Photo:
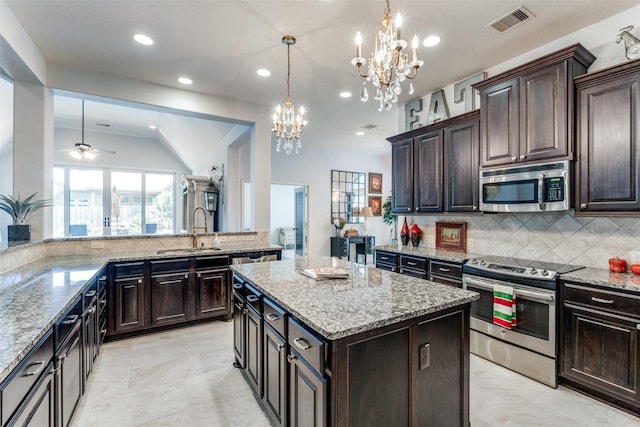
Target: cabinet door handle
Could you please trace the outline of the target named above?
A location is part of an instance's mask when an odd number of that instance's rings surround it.
[[[587,204],[584,203],[580,205],[580,208],[583,209],[587,209]]]
[[[260,297],[258,297],[254,295],[250,295],[246,297],[249,302],[257,302],[259,298]]]
[[[415,210],[417,212],[421,211],[420,210],[420,207],[416,207]]]
[[[473,205],[475,206],[472,206],[473,211],[474,210],[477,210],[477,206]]]
[[[284,347],[285,346],[281,344],[277,344],[277,350],[279,351],[283,349]]]
[[[38,367],[34,370],[25,372],[24,376],[27,377],[38,375],[45,367],[45,362],[46,361],[43,360],[32,363],[31,366],[36,366]]]
[[[101,305],[106,305],[106,299],[101,299],[100,302]]]
[[[449,272],[452,271],[448,268],[439,267],[438,270],[442,272]]]
[[[197,277],[200,278],[202,277],[202,273],[197,273]]]
[[[520,156],[520,160],[524,160],[526,157],[527,156],[523,154],[521,155]]]
[[[380,256],[379,258],[382,260],[387,260],[390,258],[387,256]]]
[[[137,282],[138,284],[142,284],[143,280],[144,279],[138,279]]]
[[[96,312],[96,308],[97,307],[93,306],[89,308],[88,311],[91,315],[92,314]]]
[[[517,160],[517,156],[516,158],[515,156],[511,158],[512,161],[516,161]]]
[[[187,279],[189,278],[189,274],[187,273],[185,273],[184,278]]]
[[[391,271],[394,272],[396,272],[397,268],[396,270],[396,267],[392,267]]]
[[[279,320],[280,318],[281,317],[273,313],[269,313],[265,316],[266,318],[266,319],[273,322]]]
[[[96,295],[96,291],[94,290],[90,290],[92,291],[88,291],[85,295],[85,296],[90,298]]]
[[[399,271],[400,274],[403,274],[404,272],[403,268],[402,270],[401,268]]]
[[[294,344],[299,348],[303,350],[307,350],[311,348],[307,341],[302,338],[297,338],[293,340]]]
[[[238,290],[242,289],[243,285],[238,283],[234,283],[233,285],[233,289]]]
[[[614,302],[614,300],[608,300],[592,296],[591,299],[592,301],[604,304],[613,304]]]
[[[288,354],[287,356],[287,360],[291,363],[295,360],[297,360],[297,357],[292,354]]]
[[[64,325],[69,325],[74,323],[78,320],[79,316],[77,315],[70,315],[72,316],[68,316],[65,320],[60,323]]]
[[[412,266],[417,266],[417,263],[415,262],[407,261],[407,265]]]

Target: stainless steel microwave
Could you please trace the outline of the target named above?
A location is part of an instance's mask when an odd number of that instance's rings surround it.
[[[562,211],[570,209],[570,199],[571,163],[568,159],[564,161],[516,166],[484,170],[480,171],[480,188],[481,210],[488,212],[531,212]]]

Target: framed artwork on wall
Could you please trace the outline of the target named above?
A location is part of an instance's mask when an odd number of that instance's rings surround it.
[[[465,252],[466,250],[466,222],[436,222],[436,249]]]
[[[369,193],[373,193],[378,194],[382,193],[382,174],[374,173],[369,172],[369,187],[368,189]]]
[[[382,197],[380,196],[369,196],[368,200],[368,204],[371,208],[374,216],[381,216],[382,214]]]

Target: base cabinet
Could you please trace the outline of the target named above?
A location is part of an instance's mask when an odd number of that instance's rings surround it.
[[[263,351],[264,371],[264,385],[263,402],[273,421],[279,426],[286,426],[288,421],[287,413],[288,411],[287,392],[288,394],[287,373],[287,350],[285,337],[283,337],[269,325],[265,324],[264,329]]]
[[[226,315],[230,312],[229,301],[228,270],[220,271],[215,270],[211,271],[196,272],[196,279],[195,291],[196,299],[196,318],[200,318],[213,317],[221,315]]]
[[[138,330],[146,327],[145,312],[145,281],[143,276],[135,276],[122,278],[116,277],[114,280],[115,321],[114,330],[119,333]]]
[[[262,316],[252,308],[247,308],[246,325],[246,371],[249,382],[255,393],[262,398],[262,326]]]
[[[188,302],[189,280],[189,272],[181,273],[159,274],[151,276],[151,303],[152,325],[157,326],[184,322],[188,320]]]
[[[290,379],[289,390],[290,426],[311,426],[318,427],[326,425],[327,401],[327,380],[321,376],[302,359],[295,351],[291,351],[288,356],[289,364],[289,375]]]
[[[51,361],[45,369],[41,377],[23,403],[22,411],[6,424],[9,427],[17,426],[42,427],[56,427],[55,416],[55,396],[54,365]]]
[[[640,298],[636,296],[602,290],[597,290],[579,284],[565,283],[564,287],[562,352],[561,357],[561,377],[571,385],[595,396],[636,412],[640,411],[640,345],[638,341],[638,335],[640,324]]]

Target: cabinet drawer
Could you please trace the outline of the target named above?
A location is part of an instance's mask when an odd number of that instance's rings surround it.
[[[397,264],[397,255],[393,253],[378,251],[376,251],[376,258],[375,260],[376,264],[381,263],[395,265]]]
[[[34,348],[28,356],[13,370],[1,390],[2,412],[2,426],[6,422],[16,409],[43,372],[45,371],[54,354],[54,338],[51,329]]]
[[[178,272],[189,272],[189,258],[183,259],[166,260],[158,261],[150,261],[151,270],[151,274],[159,273]]]
[[[229,256],[214,256],[212,257],[200,257],[195,259],[196,265],[196,269],[208,269],[221,268],[225,268],[229,266]]]
[[[462,281],[460,280],[445,277],[432,275],[430,279],[433,283],[434,282],[451,286],[459,288],[462,288]]]
[[[627,294],[598,288],[594,288],[571,283],[564,283],[564,298],[565,302],[572,302],[597,308],[602,310],[640,317],[640,295]]]
[[[437,260],[431,260],[430,265],[430,275],[442,276],[456,280],[462,280],[462,265],[458,263],[454,263]]]
[[[281,335],[286,338],[286,312],[275,303],[267,298],[263,298],[263,315],[265,323],[267,323]]]
[[[400,268],[399,273],[405,275],[414,277],[427,280],[427,271],[425,270],[417,270],[410,268]]]
[[[140,276],[144,275],[144,262],[140,261],[142,262],[122,263],[114,264],[113,267],[114,274],[116,278],[119,277]]]
[[[262,313],[261,302],[261,293],[256,289],[249,284],[245,284],[245,297],[247,304],[251,306],[258,313]]]
[[[325,360],[325,352],[327,344],[323,341],[317,338],[309,331],[300,324],[290,318],[288,322],[288,342],[291,348],[297,352],[300,356],[322,376],[324,375]]]
[[[406,256],[407,255],[400,255],[400,265],[401,269],[404,268],[409,268],[415,270],[424,270],[426,274],[426,272],[428,269],[428,261],[426,258]]]

